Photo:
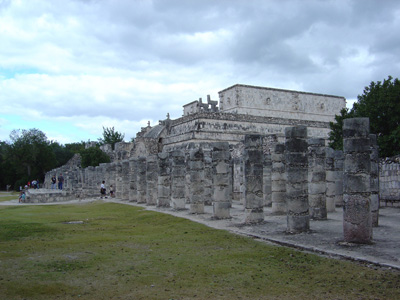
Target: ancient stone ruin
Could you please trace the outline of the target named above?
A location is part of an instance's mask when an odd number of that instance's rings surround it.
[[[213,205],[213,218],[219,219],[230,218],[230,208],[233,202],[242,204],[245,215],[244,223],[253,224],[264,222],[264,207],[271,206],[272,213],[286,215],[288,233],[300,233],[310,230],[310,220],[326,220],[329,213],[339,207],[344,209],[343,229],[345,242],[368,243],[372,240],[372,226],[378,226],[379,186],[376,140],[369,132],[368,119],[350,119],[345,124],[344,153],[327,147],[329,124],[345,105],[345,99],[341,97],[240,85],[236,85],[219,92],[220,102],[208,98],[205,104],[201,99],[185,105],[183,117],[173,120],[168,117],[152,128],[149,124],[138,134],[134,143],[117,143],[113,152],[107,144],[101,148],[110,155],[112,162],[95,167],[80,168],[78,163],[69,164],[46,173],[45,186],[50,189],[50,177],[62,172],[65,179],[65,190],[51,196],[31,198],[31,202],[90,197],[99,197],[100,182],[105,179],[108,189],[111,184],[118,199],[179,210],[188,209],[190,213],[199,214],[204,213],[204,206]]]

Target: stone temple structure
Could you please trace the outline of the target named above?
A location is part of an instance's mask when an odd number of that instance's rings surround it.
[[[200,99],[184,105],[183,116],[172,121],[168,116],[153,127],[149,125],[141,130],[133,143],[117,143],[113,151],[109,144],[102,146],[102,150],[110,155],[112,162],[82,169],[77,158],[68,164],[46,174],[45,187],[49,189],[51,176],[63,173],[65,180],[65,190],[52,192],[41,198],[30,197],[30,202],[43,202],[64,200],[80,197],[98,197],[100,184],[104,179],[108,187],[112,185],[118,199],[180,210],[189,208],[190,213],[203,213],[205,205],[213,205],[213,219],[230,218],[230,208],[234,200],[243,205],[246,223],[260,223],[264,221],[264,206],[271,206],[273,214],[287,216],[287,233],[299,233],[310,230],[310,220],[326,220],[329,212],[335,210],[335,206],[344,206],[344,237],[347,242],[370,243],[372,238],[372,226],[378,226],[377,211],[379,204],[377,188],[376,169],[372,174],[370,164],[377,161],[375,139],[369,133],[369,121],[362,119],[346,123],[345,152],[338,153],[326,146],[330,123],[345,105],[346,100],[342,97],[243,85],[236,85],[219,92],[219,103],[208,96],[206,102]],[[358,160],[361,156],[366,167],[360,171]],[[363,132],[363,139],[359,138],[358,132]]]
[[[164,149],[165,151],[190,143],[200,144],[206,142],[227,142],[231,145],[242,143],[245,135],[254,134],[268,135],[275,134],[280,142],[284,142],[285,128],[295,126],[302,125],[307,127],[310,137],[327,139],[329,130],[329,122],[334,121],[334,116],[340,113],[340,110],[346,106],[346,101],[344,97],[269,88],[237,84],[219,92],[219,103],[207,96],[207,102],[200,99],[189,103],[183,106],[183,117],[174,120],[168,119],[160,121],[158,126],[144,128],[137,136],[135,149],[131,149],[131,156],[137,156],[160,152]]]

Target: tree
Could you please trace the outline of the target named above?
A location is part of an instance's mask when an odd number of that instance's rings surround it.
[[[330,142],[330,146],[336,149],[342,149],[342,142],[338,142],[342,137],[341,129],[344,119],[352,117],[368,117],[370,121],[370,132],[377,135],[378,144],[381,156],[392,156],[400,153],[400,82],[398,78],[394,79],[390,76],[382,82],[371,82],[369,86],[365,87],[362,95],[358,95],[357,100],[350,112],[341,112],[341,115],[335,117],[336,122],[331,122],[330,126],[332,131],[329,138]]]
[[[97,166],[101,163],[109,163],[110,161],[110,157],[99,148],[97,147],[91,147],[81,151],[81,168],[85,168],[89,166]]]
[[[121,142],[124,140],[125,134],[119,133],[119,132],[114,130],[114,127],[109,128],[107,127],[103,127],[103,138],[99,138],[98,140],[101,145],[107,144],[111,144],[113,150],[115,149],[115,145],[117,142]]]
[[[38,179],[42,180],[46,172],[56,166],[57,162],[55,154],[45,134],[41,131],[37,129],[31,129],[29,130],[13,130],[10,135],[11,143],[5,154],[7,158],[8,166],[13,172],[15,175],[13,179],[16,180],[10,184],[14,185],[17,181]]]
[[[341,150],[343,149],[343,120],[347,118],[350,118],[351,113],[349,112],[348,108],[344,108],[340,111],[340,115],[335,115],[335,121],[337,122],[330,122],[330,126],[331,130],[329,134],[329,139],[330,141],[329,146],[334,149]]]

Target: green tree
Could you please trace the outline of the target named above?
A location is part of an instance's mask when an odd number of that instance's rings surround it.
[[[56,166],[57,162],[55,154],[45,134],[41,131],[37,129],[31,129],[29,130],[13,130],[10,135],[11,143],[7,154],[7,158],[10,163],[9,167],[14,171],[16,179],[26,179],[30,180],[37,179],[42,180],[46,172]]]
[[[113,151],[115,148],[115,144],[124,140],[125,134],[120,133],[117,131],[115,131],[114,127],[109,128],[107,127],[103,127],[103,138],[99,138],[98,140],[101,146],[102,145],[107,144],[111,144]]]
[[[335,118],[335,122],[330,122],[330,126],[331,130],[329,134],[329,139],[330,141],[329,146],[333,148],[333,149],[342,150],[343,148],[343,120],[351,117],[351,113],[347,108],[343,108],[340,113],[340,115],[336,115]]]
[[[90,147],[80,152],[81,156],[81,168],[85,168],[89,166],[97,166],[101,163],[109,163],[110,161],[110,157],[98,147]]]
[[[400,153],[400,81],[389,76],[387,80],[375,82],[371,82],[369,86],[365,87],[362,95],[358,95],[357,101],[349,112],[341,112],[341,115],[335,117],[336,122],[331,122],[330,146],[336,149],[342,149],[342,142],[338,141],[342,138],[341,127],[345,118],[354,117],[368,117],[370,121],[370,132],[377,135],[377,139],[380,153],[382,157],[395,155]]]
[[[79,143],[76,142],[74,143],[65,144],[65,148],[70,152],[74,154],[75,154],[79,153],[85,149],[86,142],[82,141]]]
[[[11,146],[7,143],[1,140],[0,145],[0,190],[5,189],[6,189],[6,185],[13,185],[14,183],[17,179],[13,164],[11,158],[10,160]]]

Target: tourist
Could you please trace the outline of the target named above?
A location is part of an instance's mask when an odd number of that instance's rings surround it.
[[[19,203],[24,203],[26,198],[25,195],[25,194],[22,190],[19,197]]]
[[[113,198],[115,197],[113,187],[113,185],[110,185],[110,197]]]
[[[51,179],[51,189],[56,189],[56,178],[54,174]]]
[[[103,195],[106,199],[107,198],[106,195],[105,181],[102,181],[100,192],[101,194],[100,198],[103,198]]]
[[[58,177],[58,189],[61,190],[62,190],[63,186],[64,178],[61,172]]]

